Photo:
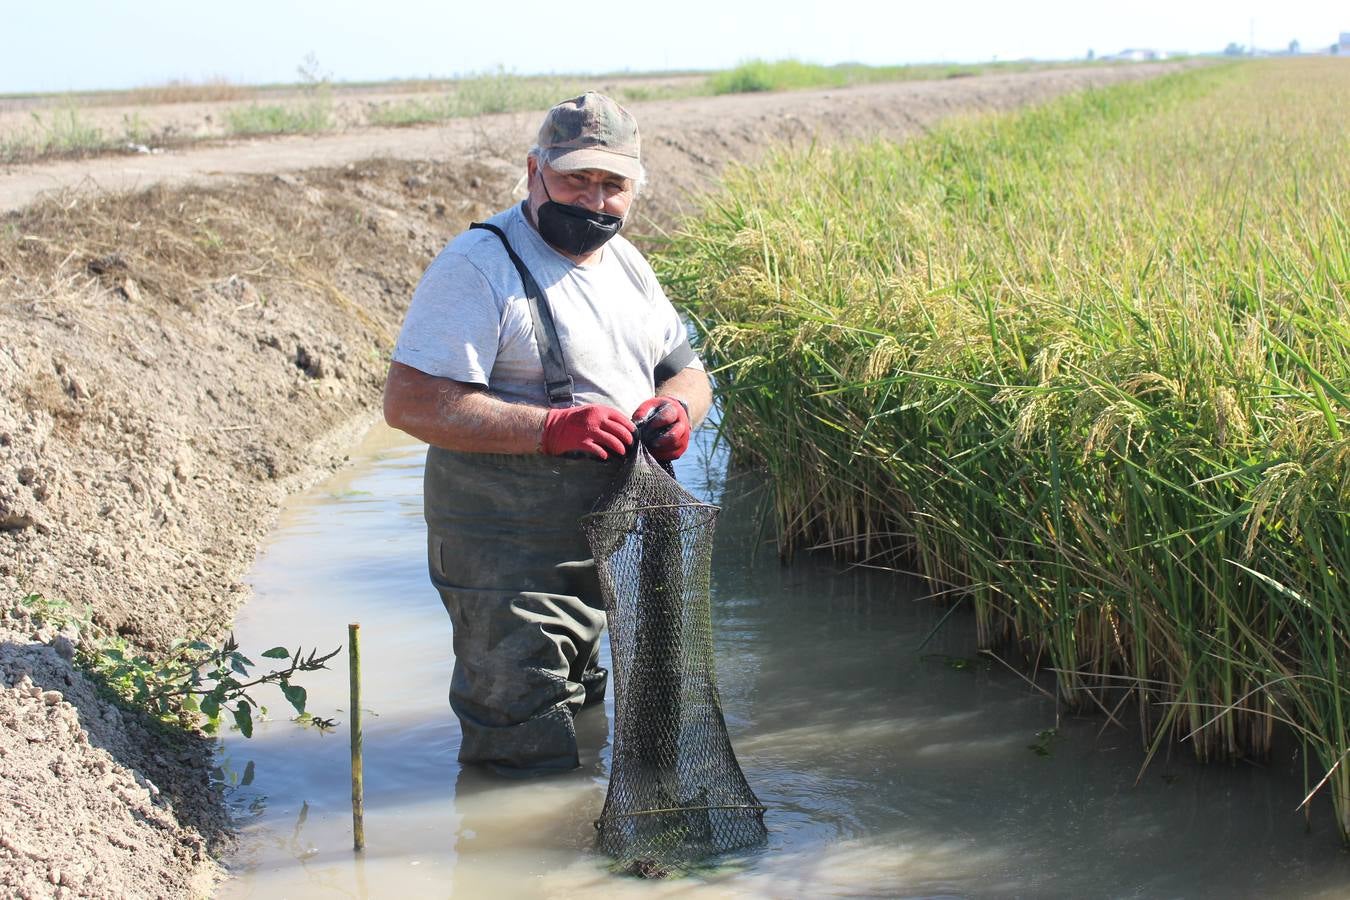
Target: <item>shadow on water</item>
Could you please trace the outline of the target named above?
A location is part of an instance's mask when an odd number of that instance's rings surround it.
[[[236,631],[246,649],[300,641],[328,650],[344,641],[347,621],[362,621],[365,698],[366,853],[351,854],[347,731],[321,734],[279,719],[260,724],[252,741],[227,734],[219,755],[225,769],[254,776],[229,792],[244,834],[221,897],[668,896],[959,896],[966,897],[1341,896],[1350,880],[1350,857],[1338,851],[1329,809],[1319,808],[1309,835],[1295,810],[1302,778],[1289,756],[1266,769],[1194,766],[1181,752],[1154,764],[1136,786],[1140,738],[1091,718],[1056,720],[1053,704],[1015,675],[977,660],[970,621],[958,612],[920,653],[918,647],[944,613],[919,597],[917,583],[883,573],[845,570],[814,559],[781,568],[756,514],[757,494],[737,478],[726,488],[725,461],[703,445],[680,466],[683,483],[724,503],[713,560],[713,611],[719,688],[736,752],[767,812],[768,846],[680,881],[641,882],[612,875],[592,847],[609,771],[611,704],[578,719],[584,766],[566,776],[523,782],[500,781],[457,764],[459,731],[445,699],[452,660],[449,623],[424,570],[420,448],[377,428],[346,471],[291,504],[251,577],[257,597],[240,616]],[[313,714],[346,720],[346,671],[343,666],[306,682]]]

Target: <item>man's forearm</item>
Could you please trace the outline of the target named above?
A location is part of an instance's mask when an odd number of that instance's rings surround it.
[[[480,387],[426,375],[396,362],[389,371],[384,407],[386,420],[390,425],[432,445],[461,452],[524,454],[537,453],[547,410],[542,408],[504,402]]]
[[[388,424],[432,445],[461,452],[528,454],[538,452],[548,409],[505,402],[493,396],[480,386],[429,375],[399,363],[392,363],[385,390],[384,411]],[[696,427],[707,414],[712,402],[711,386],[706,373],[698,369],[686,368],[657,386],[656,394],[680,399],[688,405],[691,423]]]

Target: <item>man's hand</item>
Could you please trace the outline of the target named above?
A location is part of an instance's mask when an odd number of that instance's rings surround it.
[[[544,454],[558,456],[570,453],[580,453],[605,461],[612,454],[622,457],[632,443],[635,425],[617,409],[597,404],[588,404],[570,408],[549,410],[542,434],[541,449]]]
[[[666,396],[656,396],[642,403],[633,414],[632,419],[639,427],[643,442],[658,461],[671,461],[681,456],[687,449],[692,429],[688,411],[684,404],[675,398]]]

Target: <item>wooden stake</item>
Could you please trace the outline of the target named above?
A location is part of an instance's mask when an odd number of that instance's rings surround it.
[[[350,704],[349,709],[351,752],[351,772],[354,849],[361,852],[365,846],[364,823],[363,773],[362,752],[361,701],[359,623],[352,623],[348,625],[349,637]]]

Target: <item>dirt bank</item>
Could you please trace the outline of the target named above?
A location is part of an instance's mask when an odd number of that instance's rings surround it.
[[[0,790],[0,888],[14,896],[189,896],[206,892],[219,873],[211,858],[229,845],[228,821],[209,775],[209,741],[169,746],[153,729],[106,704],[68,662],[80,634],[58,634],[17,607],[30,592],[66,601],[87,612],[95,626],[155,650],[185,636],[221,637],[247,592],[240,583],[284,496],[343,463],[343,451],[376,412],[389,349],[419,272],[450,236],[509,201],[538,115],[464,121],[437,128],[250,143],[155,157],[129,175],[120,159],[19,169],[0,179],[0,198],[11,210],[0,222],[0,607],[16,606],[0,622]],[[668,227],[728,160],[751,159],[770,144],[913,134],[958,111],[1008,108],[1083,86],[1167,71],[1158,66],[1046,72],[785,95],[740,96],[638,105],[652,178],[639,227]],[[135,193],[75,191],[80,185],[145,188]],[[276,643],[313,643],[310,635],[276,635]],[[48,185],[61,189],[28,205]]]

